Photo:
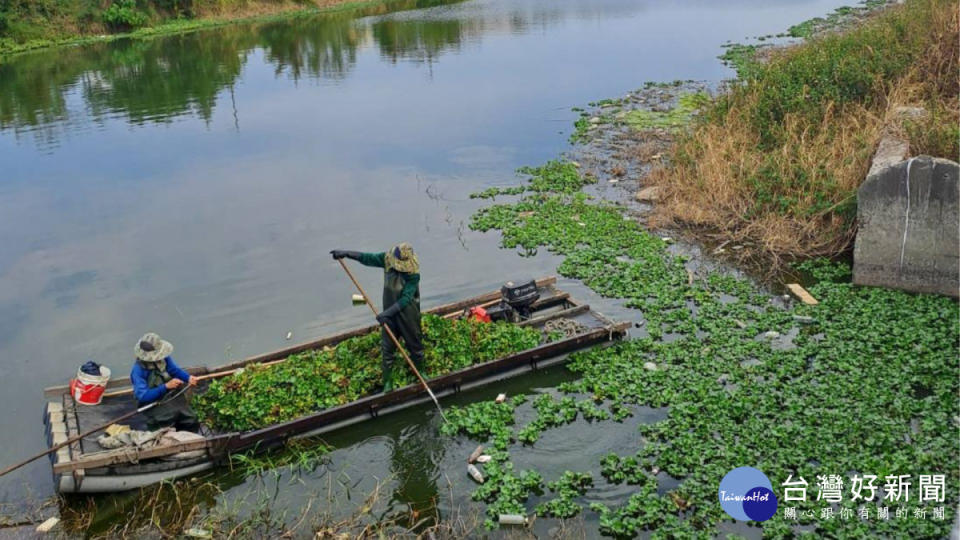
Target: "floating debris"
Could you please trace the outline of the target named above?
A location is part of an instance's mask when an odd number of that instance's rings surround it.
[[[481,484],[484,483],[484,479],[483,475],[479,469],[472,464],[468,464],[467,471],[470,477],[477,482]]]
[[[286,340],[290,340],[291,339],[293,335],[292,331],[288,331],[288,332],[286,335]]]
[[[810,305],[817,305],[818,301],[807,291],[800,285],[796,283],[791,283],[786,285],[790,292],[799,298],[803,303]]]
[[[484,446],[480,444],[471,454],[468,459],[468,463],[474,463],[479,456],[483,454]]]
[[[482,455],[481,455],[476,458],[476,462],[481,464],[489,462],[492,460],[492,456],[484,454]]]
[[[505,402],[508,396],[504,393],[499,393],[495,399],[495,403],[499,404]]]
[[[525,516],[517,514],[499,514],[498,519],[499,524],[506,525],[526,525],[528,522],[528,518]]]
[[[39,533],[46,533],[51,531],[55,527],[60,523],[60,519],[56,517],[50,517],[36,528],[35,531]]]
[[[365,303],[365,300],[362,294],[352,294],[351,298],[353,303],[356,304],[360,304]]]

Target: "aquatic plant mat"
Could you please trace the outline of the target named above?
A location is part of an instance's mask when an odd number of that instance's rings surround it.
[[[865,178],[877,144],[886,128],[902,131],[911,143],[911,155],[926,154],[955,160],[960,139],[957,72],[960,68],[960,43],[957,5],[951,0],[908,0],[841,32],[826,32],[796,46],[768,50],[762,60],[745,54],[737,62],[739,77],[715,101],[705,106],[689,132],[680,136],[670,154],[671,164],[654,171],[648,182],[662,189],[651,222],[654,227],[684,225],[691,230],[751,246],[742,253],[755,253],[775,262],[782,257],[828,256],[847,250],[855,234],[856,190]],[[899,123],[896,112],[902,106],[923,107],[928,113],[918,119]],[[802,36],[813,31],[795,30]]]
[[[685,257],[671,255],[665,241],[644,231],[622,208],[570,188],[593,182],[580,177],[576,164],[553,161],[542,168],[523,169],[531,180],[523,187],[501,190],[499,198],[513,197],[483,209],[474,216],[472,228],[502,233],[502,245],[530,255],[541,248],[564,256],[559,273],[580,280],[602,296],[620,298],[641,312],[644,323],[635,339],[609,348],[576,353],[567,366],[581,377],[535,397],[517,396],[503,403],[484,402],[448,410],[444,434],[471,438],[488,445],[491,461],[480,466],[487,478],[472,497],[485,504],[488,528],[497,528],[497,514],[514,513],[566,518],[587,511],[597,514],[601,534],[628,537],[648,531],[655,538],[715,537],[732,521],[718,505],[718,485],[726,473],[739,466],[754,466],[765,472],[780,495],[785,481],[803,478],[808,484],[806,502],[782,501],[774,518],[759,525],[765,537],[787,537],[804,532],[818,536],[939,538],[949,535],[960,494],[960,454],[955,440],[960,421],[957,323],[960,313],[957,303],[947,298],[852,286],[847,266],[817,261],[800,265],[812,277],[808,289],[820,304],[806,305],[770,295],[749,281],[723,272],[688,272]],[[666,408],[666,420],[640,426],[634,452],[610,456],[550,479],[536,470],[514,471],[512,454],[536,450],[540,434],[580,418],[622,430],[617,424],[643,407]],[[919,502],[919,475],[946,475],[946,489],[942,501]],[[909,500],[883,500],[887,475],[910,475],[914,487]],[[869,502],[851,500],[851,477],[876,475],[877,496]],[[842,502],[817,500],[819,480],[837,474],[844,484]],[[615,484],[629,485],[633,495],[620,505],[587,504]],[[537,414],[534,420],[518,426],[516,408],[529,400]],[[890,520],[877,517],[880,507],[889,508]],[[530,499],[549,497],[535,507]],[[898,508],[908,518],[893,518]]]
[[[290,420],[315,412],[354,401],[377,390],[382,383],[380,332],[346,339],[335,346],[292,355],[284,362],[268,366],[251,366],[238,373],[211,383],[207,391],[194,398],[192,404],[205,423],[216,429],[226,431],[244,431]],[[535,347],[545,338],[539,330],[501,322],[479,323],[472,320],[451,320],[425,313],[422,318],[423,340],[425,348],[425,378],[430,378]],[[400,388],[416,381],[399,352],[392,371],[394,387]]]

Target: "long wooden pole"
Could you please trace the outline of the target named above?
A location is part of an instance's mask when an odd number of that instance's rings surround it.
[[[209,373],[205,375],[196,376],[198,382],[228,376],[247,368],[235,368],[228,370],[219,372]],[[105,392],[102,397],[105,398],[115,397],[134,393],[133,392],[133,388],[131,387],[109,392]],[[277,360],[261,363],[255,363],[250,367],[266,367],[284,362],[289,358],[283,358]]]
[[[69,438],[61,443],[56,444],[50,448],[26,460],[0,471],[0,477],[1,477],[57,450],[102,430],[116,423],[123,421],[154,407],[160,404],[172,401],[181,395],[189,387],[189,383],[184,383],[183,388],[167,400],[158,400],[143,406],[103,424],[84,432]]]
[[[444,422],[448,421],[447,420],[437,399],[425,380],[417,369],[407,353],[401,346],[395,335],[388,324],[381,324],[394,344],[406,361],[409,367],[416,376],[435,404]],[[358,290],[373,313],[377,316],[378,312],[361,286],[342,259],[337,259],[340,264]]]

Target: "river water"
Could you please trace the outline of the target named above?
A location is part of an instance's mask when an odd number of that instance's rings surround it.
[[[129,370],[135,339],[148,330],[172,340],[179,363],[214,365],[369,322],[368,311],[350,306],[351,285],[327,253],[333,247],[380,251],[403,239],[415,244],[422,264],[422,296],[426,306],[494,288],[506,279],[554,273],[558,261],[545,253],[529,259],[498,248],[498,235],[469,232],[469,216],[481,205],[467,196],[483,187],[516,183],[514,168],[555,158],[567,149],[576,107],[596,99],[621,95],[649,81],[692,79],[716,82],[732,74],[716,58],[723,42],[772,33],[841,5],[838,0],[590,0],[473,0],[458,2],[404,0],[381,6],[281,22],[241,25],[143,41],[124,40],[17,56],[0,65],[0,377],[4,392],[1,449],[5,464],[43,449],[42,387],[64,383],[87,358],[110,366],[119,378]],[[471,489],[461,467],[471,442],[438,439],[432,411],[423,407],[326,436],[337,448],[328,467],[283,490],[279,503],[295,507],[330,484],[330,469],[351,477],[353,497],[383,481],[383,513],[426,507],[433,498],[449,509],[451,488],[465,501]],[[563,469],[582,470],[609,450],[628,452],[637,435],[628,422],[611,431],[579,423],[547,434],[532,450],[515,456],[518,466],[536,464],[549,480]],[[0,501],[39,499],[52,493],[48,462],[39,461],[0,483]],[[631,314],[574,283],[560,283],[602,310],[624,318]],[[513,391],[551,386],[567,375],[559,371],[510,383]],[[379,273],[367,269],[358,275],[367,290],[379,290]],[[250,487],[253,480],[224,480],[225,497]],[[614,504],[629,492],[612,486],[595,499]],[[633,422],[655,420],[662,411],[648,411]],[[456,400],[489,398],[492,388]]]

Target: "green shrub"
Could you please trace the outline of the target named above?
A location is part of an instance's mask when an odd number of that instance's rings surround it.
[[[103,21],[108,27],[118,30],[127,30],[137,28],[145,25],[147,21],[147,15],[139,10],[136,4],[135,0],[116,0],[102,13]]]

